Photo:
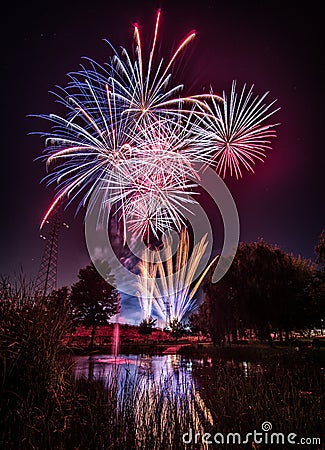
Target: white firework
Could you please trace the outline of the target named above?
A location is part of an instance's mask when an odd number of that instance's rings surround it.
[[[172,230],[180,230],[184,225],[189,206],[194,203],[195,179],[199,185],[198,163],[202,165],[212,164],[224,178],[227,171],[241,177],[241,165],[252,171],[255,159],[262,159],[269,148],[269,139],[275,136],[274,125],[264,125],[265,120],[277,111],[271,109],[274,102],[268,105],[263,104],[266,95],[252,99],[252,87],[246,95],[245,86],[238,97],[233,83],[229,102],[224,93],[222,98],[214,94],[182,96],[183,84],[172,85],[172,68],[179,55],[195,36],[194,31],[183,39],[166,64],[163,59],[156,61],[156,48],[160,17],[158,10],[152,46],[148,58],[144,58],[139,28],[136,23],[134,32],[136,47],[134,59],[124,48],[119,52],[113,48],[114,54],[105,65],[101,65],[87,58],[88,68],[82,67],[80,71],[69,74],[70,81],[65,89],[60,89],[56,95],[58,100],[66,109],[66,115],[39,115],[52,123],[52,131],[44,134],[46,138],[45,158],[50,172],[46,178],[47,184],[56,184],[57,192],[54,200],[43,217],[41,227],[60,201],[67,197],[71,203],[77,196],[80,206],[98,197],[100,192],[104,191],[102,207],[119,211],[124,223],[134,233],[142,236],[151,230],[155,234]]]
[[[41,227],[61,199],[69,198],[70,202],[77,197],[81,198],[79,205],[85,205],[94,193],[105,190],[103,207],[115,205],[122,213],[125,222],[134,230],[143,232],[150,227],[154,233],[180,227],[184,223],[182,205],[190,201],[188,175],[198,177],[193,168],[194,161],[208,161],[207,152],[199,146],[199,135],[195,131],[205,113],[207,99],[219,97],[211,95],[178,96],[183,85],[170,86],[171,69],[178,55],[194,37],[193,32],[183,40],[165,67],[162,59],[154,71],[154,58],[160,15],[158,11],[154,37],[148,63],[145,69],[139,29],[135,24],[136,56],[134,61],[124,48],[120,55],[116,52],[104,67],[89,59],[90,68],[83,67],[79,72],[69,73],[70,81],[67,87],[56,94],[58,100],[67,110],[65,117],[53,114],[38,116],[50,121],[53,127],[51,133],[45,133],[47,146],[45,156],[50,173],[46,178],[48,184],[57,184],[57,195],[44,216]]]

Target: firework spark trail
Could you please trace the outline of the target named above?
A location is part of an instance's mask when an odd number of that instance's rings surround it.
[[[214,162],[217,171],[224,179],[228,170],[232,176],[234,172],[237,179],[242,176],[241,165],[248,170],[254,172],[253,167],[256,159],[262,161],[265,156],[265,152],[271,148],[270,143],[270,139],[276,137],[276,133],[274,127],[279,124],[268,125],[264,125],[265,121],[271,116],[277,112],[280,108],[272,110],[275,100],[269,104],[262,103],[268,94],[267,92],[260,98],[257,96],[252,99],[253,91],[253,86],[249,89],[247,95],[245,84],[239,96],[236,94],[236,82],[233,82],[229,101],[224,91],[223,96],[223,103],[217,104],[213,98],[212,100],[214,111],[212,109],[206,117],[207,125],[206,129],[202,128],[202,132],[207,143],[207,146],[213,154],[212,163]],[[214,113],[215,119],[212,118]]]
[[[141,237],[151,231],[155,235],[175,229],[179,231],[185,223],[185,215],[194,199],[195,183],[189,179],[200,181],[199,173],[193,167],[197,163],[214,165],[218,173],[225,177],[227,172],[241,177],[241,166],[253,171],[254,160],[262,160],[270,147],[269,140],[275,136],[274,125],[264,125],[265,120],[278,110],[271,110],[274,102],[268,105],[263,104],[266,95],[252,100],[252,88],[245,95],[245,86],[238,98],[233,84],[229,102],[224,92],[222,99],[214,93],[181,97],[182,84],[172,85],[172,69],[179,55],[195,37],[195,32],[189,33],[181,42],[165,65],[163,59],[157,61],[156,51],[161,13],[158,9],[152,45],[147,63],[143,51],[139,26],[135,23],[134,34],[136,49],[134,59],[124,48],[119,52],[110,44],[114,54],[104,66],[87,57],[88,68],[82,66],[81,70],[69,74],[70,81],[65,89],[61,88],[55,95],[67,112],[65,117],[54,114],[37,116],[48,120],[52,125],[52,131],[44,134],[46,141],[45,157],[49,173],[45,178],[48,184],[57,184],[57,193],[42,220],[41,227],[60,201],[68,197],[70,204],[75,198],[80,198],[78,209],[104,189],[103,209],[115,207],[123,221],[124,227]]]
[[[146,262],[142,261],[140,263],[141,276],[143,277],[142,283],[138,285],[140,290],[137,294],[138,299],[143,315],[144,319],[150,318],[152,313],[152,302],[154,297],[155,285],[155,280],[157,272],[157,265],[154,264],[154,255],[151,251],[147,256],[150,258]],[[141,295],[146,292],[146,295]]]
[[[136,125],[142,122],[146,125],[164,116],[176,116],[177,121],[182,113],[187,114],[189,110],[178,106],[186,104],[197,106],[200,105],[203,111],[206,107],[205,99],[213,99],[221,101],[220,97],[214,94],[206,94],[183,97],[177,95],[183,90],[183,83],[167,89],[171,76],[170,70],[181,51],[195,38],[196,34],[194,31],[189,33],[181,42],[163,70],[163,60],[161,60],[157,67],[154,76],[152,73],[152,66],[159,26],[161,12],[159,9],[157,14],[154,37],[149,59],[146,75],[144,75],[144,67],[142,46],[139,27],[136,23],[134,33],[137,49],[137,60],[133,62],[126,49],[123,48],[122,55],[123,59],[116,54],[111,68],[118,76],[118,81],[114,78],[111,79],[116,85],[117,89],[116,96],[123,103],[124,113],[133,113],[137,118]]]
[[[123,165],[118,166],[121,174],[120,183],[114,186],[111,182],[107,183],[106,189],[112,191],[110,196],[112,204],[123,198],[124,210],[126,218],[130,231],[134,231],[141,235],[144,229],[150,226],[153,231],[163,231],[173,226],[177,229],[185,223],[179,211],[188,211],[185,204],[194,202],[189,196],[195,193],[191,190],[197,185],[189,181],[189,176],[198,178],[197,174],[192,165],[196,161],[202,161],[203,157],[196,150],[183,127],[176,126],[169,121],[162,121],[148,127],[137,134],[134,138],[133,158]],[[122,189],[125,197],[121,196]]]
[[[154,233],[175,227],[179,230],[184,221],[180,209],[183,203],[189,202],[189,190],[188,173],[193,174],[192,163],[198,161],[207,162],[207,152],[200,147],[194,129],[199,127],[199,115],[205,114],[206,100],[213,98],[216,102],[219,97],[213,94],[184,97],[178,96],[184,85],[169,86],[171,77],[170,69],[181,52],[194,37],[194,32],[183,39],[165,67],[162,59],[154,71],[154,56],[159,27],[160,9],[157,14],[154,38],[146,73],[139,28],[135,24],[136,57],[134,61],[124,48],[120,54],[114,49],[114,56],[103,66],[88,58],[89,67],[69,74],[70,81],[67,87],[56,94],[58,100],[68,111],[65,118],[54,114],[38,116],[50,121],[53,126],[52,133],[46,133],[46,152],[47,166],[52,172],[45,178],[48,184],[57,183],[57,195],[45,214],[41,226],[47,219],[60,200],[69,197],[69,203],[79,196],[83,197],[78,207],[85,205],[93,192],[106,188],[107,207],[119,203],[128,224],[136,231],[144,233],[150,226]],[[137,188],[131,178],[134,173],[146,181]],[[166,176],[167,172],[174,175],[174,187],[170,176]],[[146,212],[139,200],[148,205]],[[110,197],[113,191],[113,202]],[[138,219],[145,216],[142,222]]]
[[[146,249],[139,264],[140,274],[138,280],[138,297],[141,308],[143,312],[143,318],[147,319],[151,316],[153,308],[160,318],[163,319],[167,326],[174,320],[180,321],[196,310],[198,306],[198,302],[194,297],[203,278],[217,257],[213,259],[203,272],[194,286],[191,286],[196,278],[196,273],[199,263],[203,256],[207,247],[206,236],[203,236],[201,240],[195,245],[190,256],[189,241],[189,237],[186,228],[181,229],[179,245],[176,254],[175,266],[173,260],[171,240],[171,236],[164,236],[163,241],[164,246],[162,252],[153,251]]]
[[[129,176],[124,178],[126,182],[124,192],[128,194],[125,199],[125,215],[129,230],[140,236],[150,228],[156,236],[156,231],[163,232],[167,229],[174,228],[178,230],[185,224],[183,214],[190,211],[187,206],[193,204],[196,184],[189,181],[190,177],[198,179],[198,175],[193,166],[193,162],[202,162],[207,155],[206,151],[203,156],[194,144],[195,139],[189,139],[187,129],[174,124],[169,121],[161,121],[153,126],[152,124],[136,136],[135,155],[139,155],[140,164],[129,172]],[[119,191],[111,197],[112,201],[118,201]],[[142,165],[145,164],[145,171]]]

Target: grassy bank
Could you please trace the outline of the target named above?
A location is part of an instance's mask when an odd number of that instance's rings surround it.
[[[271,348],[268,344],[253,343],[245,345],[233,345],[230,347],[217,347],[210,344],[205,344],[185,345],[180,348],[178,353],[184,356],[188,356],[194,358],[208,358],[206,357],[219,358],[225,360],[229,360],[257,362],[270,362],[275,361],[279,363],[290,364],[294,362],[298,363],[315,364],[321,367],[325,366],[325,348],[302,350],[298,351],[293,345],[274,344]]]

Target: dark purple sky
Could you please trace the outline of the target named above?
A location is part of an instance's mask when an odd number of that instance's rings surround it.
[[[45,130],[45,124],[26,115],[61,111],[49,92],[56,85],[65,85],[67,81],[66,73],[77,69],[83,55],[104,63],[111,51],[102,39],[107,38],[116,46],[123,45],[131,49],[133,21],[139,23],[145,40],[151,42],[156,10],[161,5],[162,17],[159,44],[161,52],[167,58],[183,36],[193,29],[198,30],[198,36],[185,53],[177,75],[179,80],[184,80],[187,91],[199,91],[212,85],[217,93],[228,90],[234,78],[241,87],[244,83],[255,84],[255,91],[258,95],[270,90],[270,99],[277,99],[281,110],[275,119],[282,124],[277,128],[278,136],[264,164],[257,164],[255,175],[244,171],[242,180],[226,180],[237,204],[241,223],[241,240],[252,241],[261,237],[287,251],[314,258],[313,250],[319,234],[325,226],[324,199],[324,144],[322,138],[324,123],[323,21],[320,2],[246,2],[202,0],[194,2],[182,1],[137,1],[130,3],[123,1],[90,1],[86,3],[60,0],[37,6],[32,2],[17,3],[7,2],[2,13],[1,28],[1,111],[2,115],[1,146],[1,258],[0,273],[11,274],[22,266],[27,274],[36,275],[45,243],[39,237],[38,225],[54,193],[52,189],[39,184],[46,171],[41,161],[33,162],[43,150],[44,142],[40,137],[27,135],[33,131]],[[83,211],[74,219],[75,207],[71,206],[65,217],[71,230],[62,230],[59,261],[59,285],[70,284],[76,280],[79,269],[89,261],[83,238]]]

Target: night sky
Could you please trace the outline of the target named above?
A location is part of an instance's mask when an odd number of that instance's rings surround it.
[[[251,242],[262,236],[266,242],[279,245],[283,250],[314,259],[314,247],[321,231],[325,226],[324,199],[324,143],[322,137],[324,130],[323,108],[324,102],[324,58],[323,17],[321,13],[321,2],[242,2],[203,0],[194,2],[178,1],[138,1],[132,2],[116,1],[62,2],[58,0],[37,5],[32,2],[7,2],[1,13],[1,112],[2,116],[1,143],[1,258],[0,273],[10,275],[18,271],[21,265],[28,276],[36,276],[45,243],[39,237],[39,222],[54,194],[53,188],[47,188],[40,181],[45,174],[45,165],[40,161],[35,161],[44,148],[44,139],[28,134],[34,131],[48,131],[46,123],[27,115],[63,111],[49,92],[57,85],[63,86],[68,82],[66,72],[77,70],[83,56],[88,56],[104,64],[111,52],[102,39],[107,38],[117,47],[121,44],[131,50],[133,32],[132,23],[139,22],[144,42],[150,43],[153,31],[156,9],[162,7],[162,17],[159,42],[160,54],[168,58],[180,40],[192,29],[197,30],[198,36],[187,49],[176,72],[177,80],[185,82],[185,92],[201,92],[212,86],[215,92],[221,94],[223,89],[228,91],[234,78],[240,87],[245,83],[255,85],[254,93],[261,94],[270,90],[269,99],[276,99],[281,110],[272,120],[282,123],[277,129],[278,136],[264,163],[256,163],[254,174],[243,171],[243,178],[237,181],[228,177],[226,181],[237,204],[241,225],[241,240]],[[63,219],[71,226],[69,230],[63,229],[60,238],[58,277],[59,286],[76,281],[78,270],[89,262],[83,234],[83,210],[75,218],[76,204],[67,210]]]

